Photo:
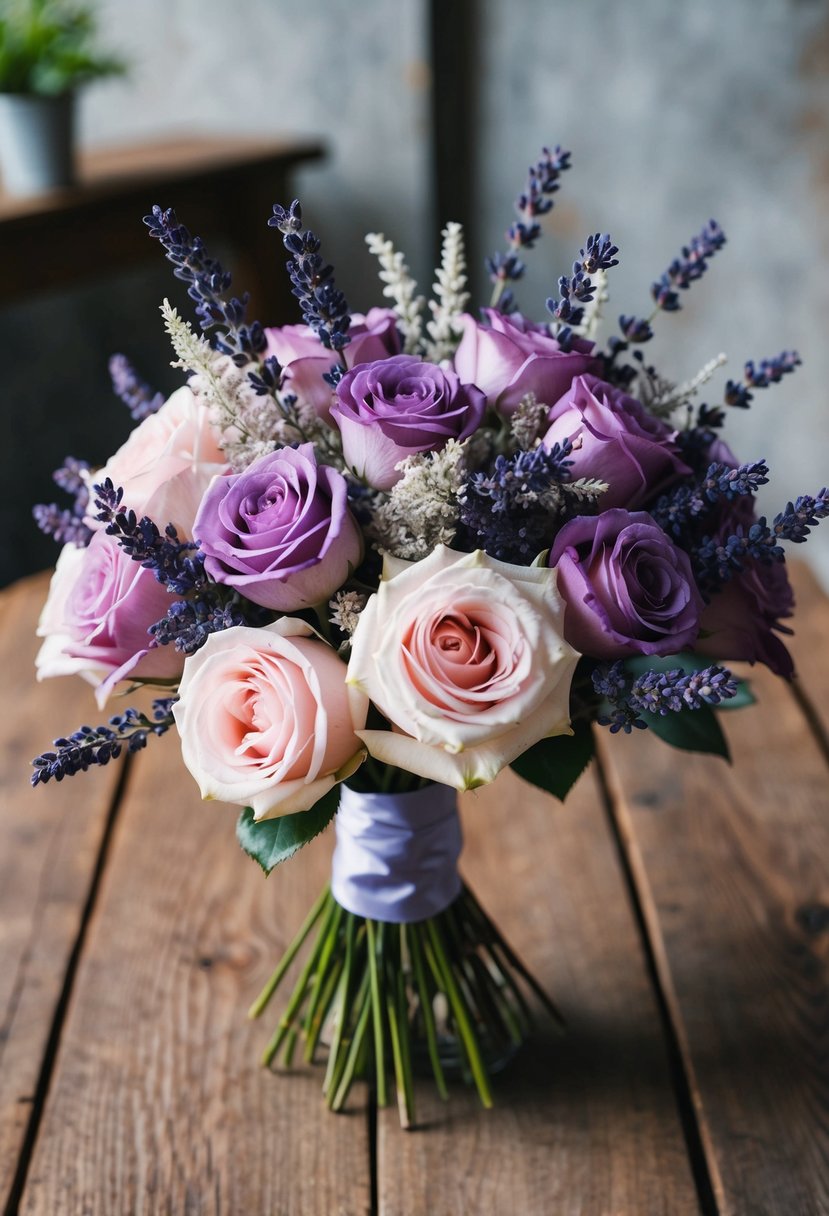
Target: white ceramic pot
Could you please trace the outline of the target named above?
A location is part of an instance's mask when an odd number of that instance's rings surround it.
[[[5,93],[0,95],[0,176],[3,188],[8,194],[23,196],[66,187],[72,184],[74,176],[73,156],[74,94],[68,93],[55,97]]]

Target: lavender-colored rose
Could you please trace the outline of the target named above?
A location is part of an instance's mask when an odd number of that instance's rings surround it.
[[[341,434],[345,461],[353,471],[375,489],[387,490],[403,476],[395,466],[408,455],[441,449],[451,439],[464,440],[480,425],[486,405],[484,394],[474,385],[462,383],[455,373],[412,356],[399,355],[358,367],[345,374],[338,385],[331,415]]]
[[[582,516],[570,521],[559,532],[549,556],[549,565],[557,569],[559,592],[565,602],[564,636],[575,649],[592,657],[614,659],[632,655],[668,655],[694,645],[704,602],[696,586],[687,554],[676,547],[648,513],[612,509],[594,517]]]
[[[694,649],[719,660],[738,660],[763,663],[779,676],[790,679],[794,673],[793,660],[778,634],[792,632],[780,622],[793,614],[794,596],[785,566],[781,564],[763,565],[749,563],[712,595],[701,617],[701,635]],[[757,519],[753,501],[746,496],[729,504],[715,532],[721,541],[741,528],[746,532]],[[709,450],[709,457],[737,467],[737,462],[724,443]]]
[[[601,370],[600,361],[594,356],[592,343],[582,339],[573,339],[571,351],[563,351],[558,341],[551,336],[547,327],[529,322],[519,314],[506,316],[493,309],[485,309],[486,324],[481,324],[468,314],[463,317],[463,334],[454,358],[454,369],[464,382],[476,384],[486,396],[489,406],[505,416],[511,415],[525,395],[532,391],[539,402],[551,405],[566,392],[575,376],[588,372],[597,373]]]
[[[569,439],[573,444],[571,475],[573,479],[594,478],[607,482],[609,487],[600,500],[603,508],[624,507],[630,509],[640,506],[680,477],[692,472],[682,460],[672,433],[664,423],[648,414],[637,400],[592,375],[578,376],[563,397],[555,403],[550,413],[551,424],[542,441],[547,448]]]
[[[127,556],[112,536],[97,531],[86,549],[67,544],[60,554],[37,632],[44,640],[36,661],[38,679],[67,674],[77,674],[95,686],[98,705],[103,705],[116,683],[127,676],[154,679],[174,677],[181,672],[185,658],[171,646],[152,647],[148,628],[163,617],[174,600],[152,572]]]
[[[347,579],[349,568],[358,565],[362,557],[362,538],[348,507],[346,481],[335,469],[317,464],[312,444],[305,444],[296,449],[282,449],[259,458],[240,474],[215,478],[204,497],[194,524],[194,533],[205,555],[205,569],[217,582],[234,587],[253,602],[280,612],[292,612],[324,601]]]
[[[334,353],[323,347],[315,331],[309,325],[289,325],[265,329],[268,354],[276,357],[284,368],[286,386],[304,402],[312,405],[318,416],[328,419],[334,391],[324,376],[337,361]],[[349,331],[350,340],[343,353],[348,368],[397,354],[401,349],[400,337],[396,326],[397,318],[393,310],[373,307],[366,315],[353,314]]]

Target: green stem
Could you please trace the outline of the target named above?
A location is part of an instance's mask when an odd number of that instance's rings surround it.
[[[358,1069],[366,1040],[368,1023],[371,1010],[371,995],[370,986],[366,984],[364,976],[364,982],[361,988],[363,992],[363,997],[352,1041],[350,1045],[344,1068],[331,1105],[331,1110],[338,1111],[343,1107]]]
[[[428,1052],[438,1092],[444,1101],[448,1100],[448,1091],[439,1054],[437,1035],[431,996],[428,989],[420,939],[421,925],[410,925],[409,940],[417,989],[426,1036]]]
[[[346,921],[345,941],[346,945],[345,959],[335,998],[335,1025],[329,1052],[328,1062],[323,1087],[323,1092],[327,1097],[333,1087],[333,1080],[337,1066],[340,1042],[343,1035],[348,1014],[348,996],[350,987],[353,961],[356,919],[349,914]]]
[[[329,888],[327,884],[310,911],[298,933],[288,947],[279,964],[256,1000],[251,1006],[248,1012],[250,1019],[259,1017],[273,995],[303,943],[321,914],[329,897]]]
[[[411,1048],[407,1001],[407,988],[406,979],[402,970],[398,971],[397,988],[397,1010],[402,1071],[406,1113],[409,1126],[415,1122],[414,1090],[411,1060]],[[405,930],[405,926],[401,924],[401,936]]]
[[[334,912],[326,924],[324,945],[320,955],[303,1027],[303,1034],[308,1038],[326,977],[328,973],[329,962],[338,938],[340,924],[344,910],[334,900]]]
[[[326,1092],[329,1108],[333,1110],[340,1109],[346,1098],[351,1084],[360,1047],[360,1042],[355,1046],[355,1040],[358,1035],[363,1008],[369,1003],[370,995],[368,972],[364,970],[355,998],[349,1005],[344,1018],[343,1025],[347,1029],[338,1042],[334,1065]],[[345,1080],[350,1064],[350,1079]],[[352,1027],[352,1015],[356,1016]]]
[[[332,1003],[343,968],[343,960],[338,957],[328,976],[311,1025],[307,1032],[307,1038],[304,1056],[307,1063],[313,1062],[315,1050],[327,1015]]]
[[[368,918],[366,921],[373,1021],[375,1048],[375,1063],[377,1094],[377,1099],[379,1107],[385,1107],[388,1102],[385,1068],[384,1036],[382,1020],[382,1007],[380,991],[380,982],[377,955],[377,939],[375,935],[375,922]],[[378,932],[382,935],[382,924]]]
[[[443,987],[449,1001],[468,1060],[480,1099],[484,1108],[490,1108],[493,1103],[488,1079],[475,1033],[469,1018],[467,1008],[457,988],[446,953],[444,943],[438,926],[432,918],[425,923],[435,961],[443,980]]]

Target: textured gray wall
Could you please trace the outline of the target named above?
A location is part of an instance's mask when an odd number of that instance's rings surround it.
[[[609,229],[621,248],[622,264],[613,273],[610,315],[647,310],[649,283],[690,235],[713,215],[727,231],[730,242],[676,317],[660,317],[652,354],[663,367],[685,378],[721,349],[731,357],[708,399],[741,364],[795,345],[805,365],[778,387],[758,394],[752,411],[729,417],[732,444],[744,459],[767,456],[775,475],[762,500],[769,510],[801,491],[815,491],[829,479],[826,245],[829,238],[829,6],[825,0],[626,0],[478,0],[476,85],[478,121],[467,167],[478,187],[473,237],[478,255],[498,246],[526,166],[544,142],[562,142],[574,152],[574,165],[519,297],[526,310],[542,317],[544,300],[589,230]],[[433,241],[430,198],[426,3],[421,0],[239,0],[103,0],[103,30],[136,64],[132,79],[91,89],[82,102],[82,136],[89,145],[200,128],[323,135],[331,147],[328,163],[301,171],[298,182],[308,218],[320,230],[353,306],[362,307],[377,298],[372,264],[361,243],[367,228],[382,229],[406,250],[418,275],[426,274]],[[0,318],[0,332],[11,333],[18,348],[39,318],[46,316],[46,366],[62,354],[61,332],[78,337],[77,302],[66,297]],[[94,358],[103,370],[116,325],[85,295],[81,312],[89,348],[78,378],[60,390],[82,403]],[[144,350],[154,342],[154,315],[143,321],[156,280],[141,279],[122,292],[124,323]],[[55,385],[26,358],[9,377],[30,404],[55,398]],[[804,550],[829,582],[829,521]]]

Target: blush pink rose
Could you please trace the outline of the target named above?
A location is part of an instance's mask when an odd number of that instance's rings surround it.
[[[100,484],[108,476],[115,486],[124,487],[124,506],[131,508],[139,518],[148,514],[161,528],[173,521],[181,536],[192,536],[192,527],[199,504],[213,476],[228,471],[228,465],[218,442],[218,436],[209,419],[207,407],[200,403],[188,387],[184,386],[175,392],[159,410],[140,423],[119,450],[91,478],[92,484]]]
[[[463,383],[476,385],[486,396],[490,407],[507,417],[513,413],[524,396],[532,391],[540,403],[551,405],[567,391],[575,376],[588,372],[599,373],[602,364],[595,356],[593,342],[573,338],[571,351],[564,351],[546,327],[529,322],[519,314],[506,316],[493,309],[484,309],[486,323],[482,324],[469,315],[462,317],[463,333],[453,361],[455,370]]]
[[[361,614],[353,639],[347,681],[366,694],[393,726],[392,730],[358,730],[372,756],[421,776],[462,790],[491,782],[501,769],[541,738],[570,733],[569,689],[578,654],[563,638],[561,605],[554,570],[510,565],[478,552],[464,555],[439,545],[429,557],[415,564],[387,558],[382,583]]]
[[[355,732],[365,724],[368,705],[366,697],[345,684],[346,665],[329,645],[317,638],[310,627],[299,619],[284,617],[265,628],[236,627],[211,635],[203,647],[187,659],[173,713],[180,734],[183,760],[200,787],[202,797],[252,807],[257,821],[308,810],[339,781],[354,773],[366,752]]]
[[[288,325],[265,329],[268,355],[276,357],[285,371],[285,383],[302,401],[311,405],[319,417],[328,419],[334,389],[322,378],[338,360],[337,354],[323,347],[315,331],[309,325]],[[350,341],[343,351],[348,369],[363,363],[372,362],[401,352],[401,343],[394,310],[373,307],[367,314],[353,313],[349,330]]]
[[[77,674],[95,686],[98,703],[102,707],[115,684],[128,676],[147,680],[175,678],[182,670],[183,656],[171,646],[150,647],[149,627],[164,617],[173,599],[150,571],[128,557],[113,538],[104,532],[96,532],[86,549],[66,544],[59,557],[37,633],[45,639],[36,660],[38,680],[58,675]]]

